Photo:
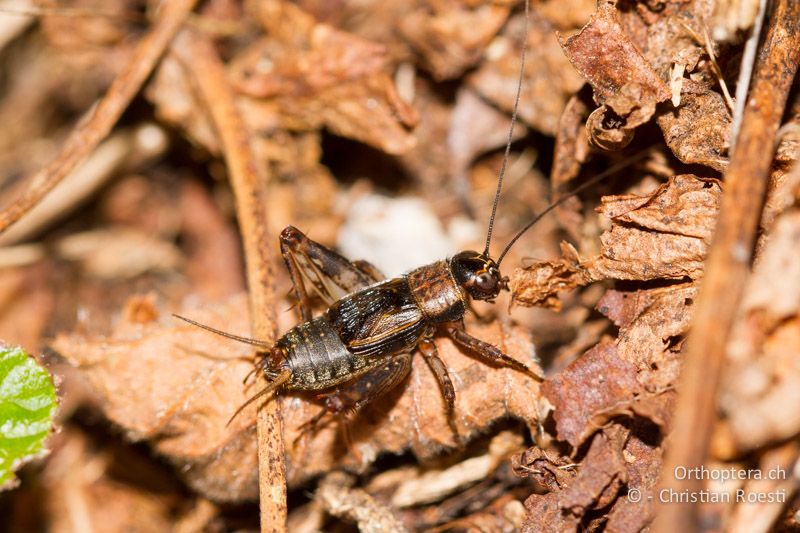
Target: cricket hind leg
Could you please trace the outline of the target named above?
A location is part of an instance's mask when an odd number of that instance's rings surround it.
[[[332,415],[332,420],[344,418],[345,421],[352,418],[366,405],[394,388],[407,377],[411,369],[412,354],[403,354],[389,359],[383,364],[369,371],[334,391],[321,397],[325,406],[320,412],[302,425],[298,436],[295,440],[295,444],[302,438],[317,431],[326,415]]]
[[[464,330],[456,326],[449,326],[445,330],[455,343],[484,360],[491,363],[509,367],[520,372],[527,374],[535,380],[541,382],[544,378],[534,372],[526,365],[510,357],[504,353],[498,348],[490,343],[478,339],[470,335]]]
[[[327,307],[346,294],[356,291],[383,279],[383,276],[377,268],[364,261],[352,262],[336,252],[312,240],[295,227],[289,226],[282,231],[279,239],[281,252],[293,284],[293,292],[299,304],[302,318],[306,322],[312,318],[310,290],[319,296]]]

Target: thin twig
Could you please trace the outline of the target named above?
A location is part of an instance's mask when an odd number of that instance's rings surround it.
[[[758,45],[760,38],[766,11],[767,4],[767,0],[759,0],[759,8],[750,35],[745,44],[740,66],[740,72],[736,87],[735,98],[735,105],[731,130],[731,141],[730,152],[734,150],[735,144],[738,134],[749,88]]]
[[[698,35],[691,26],[685,23],[681,23],[685,29],[689,32],[694,40],[705,48],[710,60],[711,66],[721,88],[725,102],[731,112],[734,110],[734,103],[729,91],[720,67],[717,63],[711,40],[708,33],[706,24],[703,21],[702,26],[703,36]]]
[[[335,471],[326,476],[319,484],[315,497],[330,514],[356,522],[360,531],[366,533],[404,533],[408,531],[389,509],[360,489],[355,489],[351,487],[353,479],[343,472]]]
[[[756,235],[769,179],[769,172],[774,153],[774,143],[786,102],[800,59],[800,3],[795,0],[778,0],[769,24],[769,31],[756,66],[753,85],[743,117],[741,130],[725,180],[725,190],[713,242],[706,261],[705,272],[685,353],[674,420],[661,481],[662,488],[679,492],[697,493],[702,487],[702,481],[696,477],[676,479],[675,472],[678,467],[689,469],[700,467],[706,459],[716,412],[716,396],[728,340],[749,272]],[[660,506],[653,530],[661,533],[696,530],[695,512],[698,506],[689,504],[667,503]]]
[[[127,64],[114,80],[105,95],[83,118],[73,130],[59,153],[52,162],[29,178],[29,185],[23,194],[0,214],[0,233],[21,218],[70,172],[83,162],[109,133],[151,72],[164,51],[182,25],[198,0],[176,0],[163,3],[158,19],[150,30],[140,41]]]
[[[733,112],[734,108],[734,103],[727,86],[721,69],[716,59],[711,40],[708,33],[707,27],[704,22],[702,25],[703,37],[703,42],[707,52],[709,55],[712,66],[719,83],[724,96],[725,101],[730,111]]]
[[[271,242],[266,213],[267,181],[252,149],[249,132],[236,103],[235,94],[227,79],[227,72],[217,52],[209,38],[196,30],[186,29],[177,38],[173,49],[191,70],[201,97],[209,111],[222,142],[224,155],[237,206],[237,213],[244,246],[249,292],[252,335],[269,343],[275,339],[274,268]],[[258,413],[257,421],[259,461],[259,481],[262,531],[285,531],[287,518],[284,447],[279,398],[265,403]]]

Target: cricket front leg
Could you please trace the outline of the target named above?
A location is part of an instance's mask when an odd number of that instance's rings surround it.
[[[451,325],[444,328],[455,343],[484,360],[491,363],[509,367],[524,373],[541,382],[543,378],[534,372],[527,366],[503,353],[499,348],[487,342],[481,340],[470,335],[463,329],[455,325]]]

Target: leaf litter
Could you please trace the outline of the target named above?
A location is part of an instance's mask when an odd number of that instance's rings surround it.
[[[734,118],[727,93],[736,88],[749,21],[736,34],[715,25],[723,19],[713,1],[671,1],[638,3],[538,2],[531,9],[520,116],[497,226],[496,247],[554,199],[617,163],[625,167],[564,204],[514,246],[504,264],[512,295],[467,317],[467,330],[546,375],[542,384],[516,372],[483,365],[442,338],[435,342],[456,386],[456,415],[449,421],[437,382],[420,356],[405,382],[353,418],[325,421],[314,433],[300,430],[322,407],[307,394],[280,394],[290,495],[289,521],[303,530],[336,529],[340,521],[398,529],[588,530],[641,531],[653,526],[660,477],[674,412],[687,335],[702,335],[691,328],[727,184]],[[161,13],[127,2],[73,4],[89,13],[75,34],[72,17],[44,7],[42,23],[0,48],[0,58],[12,72],[0,112],[9,128],[0,134],[0,168],[4,169],[0,205],[10,206],[73,131],[92,131],[87,155],[117,121],[74,124],[133,58],[146,56],[154,72],[130,107],[132,85],[105,96],[126,112],[119,127],[148,124],[170,133],[169,146],[154,159],[129,162],[107,187],[65,210],[65,224],[51,225],[26,242],[1,248],[0,340],[48,353],[66,401],[50,460],[23,468],[23,485],[6,503],[14,522],[26,500],[26,480],[40,475],[48,495],[40,523],[57,530],[75,517],[115,530],[254,528],[259,484],[254,405],[226,426],[230,416],[259,386],[241,384],[252,368],[252,349],[173,320],[173,312],[243,336],[250,332],[242,247],[236,229],[237,208],[228,182],[222,133],[181,52],[163,39],[163,51],[136,49]],[[521,2],[341,2],[337,9],[315,0],[236,3],[223,0],[203,4],[175,27],[190,26],[213,39],[256,155],[270,181],[265,211],[275,255],[279,228],[293,223],[327,246],[336,246],[340,228],[357,199],[378,192],[392,199],[413,196],[426,201],[459,248],[480,248],[515,94],[524,25]],[[794,93],[788,101],[778,142],[753,266],[728,344],[708,464],[739,469],[794,466],[800,423],[796,415],[798,323],[796,134],[800,101]],[[797,482],[746,485],[746,489],[787,491],[786,505],[703,509],[704,520],[745,530],[754,523],[791,524]],[[298,322],[290,297],[273,298],[279,334]],[[141,467],[140,477],[117,475],[132,451]],[[290,289],[287,272],[275,267],[275,295]],[[76,162],[59,159],[52,172],[66,173]],[[90,502],[119,501],[113,514]],[[60,505],[54,493],[68,494],[73,505]]]

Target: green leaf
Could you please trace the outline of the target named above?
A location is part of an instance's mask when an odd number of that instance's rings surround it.
[[[49,373],[21,348],[0,345],[0,489],[10,488],[16,481],[14,470],[43,452],[43,443],[53,427],[53,418],[57,404],[55,387]]]

